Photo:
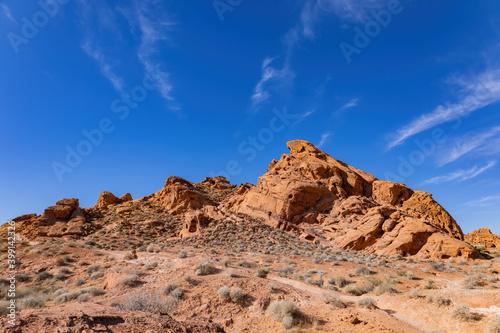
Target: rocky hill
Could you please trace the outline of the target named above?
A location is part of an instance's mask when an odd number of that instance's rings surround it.
[[[476,245],[481,245],[490,248],[500,248],[500,236],[492,233],[489,228],[484,227],[469,233],[465,236],[465,240],[471,244]]]
[[[337,247],[342,249],[363,250],[371,253],[408,256],[413,255],[425,258],[475,257],[479,254],[472,246],[464,241],[464,234],[452,216],[427,193],[413,190],[402,184],[378,180],[374,176],[335,159],[305,141],[298,140],[287,143],[291,154],[284,154],[279,160],[273,160],[265,174],[260,177],[256,186],[250,184],[232,185],[223,177],[208,178],[201,183],[195,184],[178,177],[169,177],[163,188],[154,194],[134,201],[128,193],[119,198],[108,192],[102,192],[94,208],[81,208],[77,199],[65,199],[46,209],[42,215],[30,214],[15,218],[20,234],[27,239],[34,239],[38,237],[84,237],[104,228],[131,229],[131,233],[138,236],[146,230],[152,234],[183,238],[199,235],[207,225],[231,215],[248,220],[257,220],[271,226],[299,236],[303,240]],[[142,245],[139,238],[135,244],[131,239],[133,245]],[[141,231],[135,230],[139,224]]]

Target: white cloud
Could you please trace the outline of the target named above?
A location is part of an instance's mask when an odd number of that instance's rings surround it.
[[[314,27],[322,17],[332,13],[344,21],[350,23],[361,23],[373,18],[369,15],[371,10],[376,10],[387,6],[389,0],[308,0],[304,6],[301,15],[301,23],[300,30],[303,36],[309,39],[314,39],[315,36]]]
[[[476,207],[486,207],[495,205],[496,207],[500,202],[500,195],[496,195],[492,196],[488,196],[477,200],[473,200],[466,203],[466,205]]]
[[[349,102],[344,105],[343,105],[341,109],[345,110],[346,109],[347,109],[357,106],[357,104],[359,100],[359,98],[356,98],[349,101]]]
[[[447,148],[439,155],[443,157],[439,161],[440,166],[450,163],[457,160],[468,153],[475,152],[482,153],[486,155],[491,155],[497,153],[500,149],[500,137],[496,137],[500,134],[500,126],[496,126],[485,132],[475,133],[471,133],[455,140],[452,147]]]
[[[307,118],[315,113],[317,111],[314,109],[312,109],[305,112],[304,113],[297,116],[297,120],[292,124],[295,125],[301,122]]]
[[[158,84],[158,90],[164,99],[170,102],[175,101],[171,93],[173,89],[169,72],[158,72],[156,67],[160,62],[159,55],[159,43],[169,40],[168,29],[176,24],[158,10],[153,2],[144,1],[137,4],[135,12],[136,24],[140,32],[140,43],[137,54],[138,58],[143,65],[146,72],[153,73]],[[176,105],[170,105],[171,109],[176,110],[181,108]],[[131,16],[128,21],[133,25]]]
[[[449,174],[432,178],[423,182],[423,184],[438,184],[451,181],[456,180],[460,182],[476,177],[482,173],[496,165],[496,161],[491,161],[485,166],[481,167],[475,166],[470,169],[466,170],[458,170]]]
[[[327,143],[329,138],[331,137],[332,133],[330,132],[326,132],[321,135],[321,139],[317,146],[317,148],[321,148]]]
[[[1,8],[5,16],[11,21],[17,24],[17,22],[13,16],[10,9],[7,5],[3,4],[0,4],[0,8]]]
[[[410,137],[421,132],[439,125],[461,117],[465,117],[472,113],[496,102],[500,101],[500,70],[496,69],[487,71],[469,80],[461,79],[455,79],[454,83],[461,85],[462,89],[459,92],[460,97],[459,102],[440,105],[430,113],[425,114],[398,130],[393,134],[388,147],[389,149],[402,144]]]
[[[277,69],[271,66],[271,63],[275,60],[272,58],[266,57],[262,64],[262,73],[260,81],[257,84],[254,89],[253,95],[251,97],[252,104],[252,108],[256,108],[260,105],[266,102],[270,99],[271,95],[268,90],[277,87],[290,84],[294,77],[294,73],[289,69],[286,61],[282,69]]]
[[[81,47],[84,52],[95,60],[99,65],[102,75],[109,80],[112,84],[115,90],[119,92],[123,92],[123,80],[117,75],[113,71],[111,67],[105,60],[103,54],[99,50],[92,48],[90,41],[86,41]]]

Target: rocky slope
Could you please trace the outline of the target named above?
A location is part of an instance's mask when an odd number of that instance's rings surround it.
[[[257,185],[243,184],[237,187],[222,177],[208,178],[196,184],[177,177],[168,178],[163,188],[154,194],[135,200],[128,193],[119,198],[108,192],[102,192],[94,208],[81,208],[77,199],[65,199],[46,209],[42,215],[31,214],[16,218],[18,233],[27,240],[42,237],[61,237],[74,238],[85,237],[103,229],[108,233],[113,230],[127,232],[132,247],[142,245],[141,234],[167,236],[182,239],[201,235],[209,224],[216,224],[223,219],[260,222],[296,235],[305,241],[343,249],[362,250],[370,253],[408,256],[413,255],[424,258],[475,257],[479,254],[472,246],[464,241],[464,235],[456,222],[446,210],[433,199],[431,194],[413,190],[402,184],[378,180],[372,175],[352,167],[331,157],[305,141],[298,140],[287,143],[291,154],[284,154],[279,161],[273,159],[265,175],[259,178]],[[7,231],[4,226],[0,231]]]
[[[500,236],[492,233],[489,228],[484,227],[477,230],[471,232],[465,236],[465,240],[471,244],[478,245],[482,245],[489,248],[500,248]]]

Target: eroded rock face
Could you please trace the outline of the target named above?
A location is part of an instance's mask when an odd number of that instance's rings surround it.
[[[300,234],[303,239],[316,242],[323,238],[342,248],[368,251],[383,254],[417,255],[424,257],[445,258],[459,256],[470,258],[478,255],[477,251],[471,246],[463,241],[463,234],[457,223],[446,210],[435,201],[429,193],[412,190],[404,184],[377,180],[374,176],[334,159],[305,141],[293,141],[288,143],[290,154],[283,155],[279,161],[272,161],[266,174],[259,178],[258,185],[246,188],[229,201],[226,206],[235,212],[262,218],[268,225]]]
[[[179,214],[184,213],[190,210],[196,210],[208,205],[214,205],[207,194],[197,188],[190,182],[178,177],[173,176],[168,178],[163,188],[155,194],[155,195],[165,208],[167,208],[171,214]]]
[[[279,161],[274,160],[270,165],[266,174],[259,178],[258,185],[246,191],[244,200],[239,206],[239,210],[250,215],[256,215],[266,219],[268,223],[276,225],[282,220],[299,222],[295,217],[311,210],[321,212],[327,212],[332,209],[334,201],[342,198],[346,198],[352,195],[371,196],[372,188],[371,184],[376,178],[369,174],[351,167],[344,163],[334,159],[305,141],[298,140],[287,143],[291,154],[284,154]]]
[[[486,247],[496,248],[500,248],[500,236],[492,233],[489,228],[484,227],[477,230],[471,232],[465,236],[465,240],[471,244],[476,245],[482,245]]]
[[[99,209],[104,209],[111,205],[115,205],[132,200],[132,197],[130,193],[127,193],[123,195],[119,198],[114,195],[114,194],[108,191],[103,191],[100,195],[97,202],[94,207],[94,208]]]

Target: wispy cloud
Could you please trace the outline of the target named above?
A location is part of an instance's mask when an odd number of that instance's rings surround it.
[[[500,195],[496,195],[492,196],[488,196],[477,200],[473,200],[466,203],[466,205],[476,207],[486,207],[495,205],[496,207],[500,202]]]
[[[321,135],[321,139],[317,146],[317,148],[322,148],[328,141],[332,134],[331,132],[326,132]]]
[[[286,60],[282,69],[277,69],[271,66],[271,65],[275,58],[266,57],[262,64],[262,74],[260,80],[255,87],[253,94],[251,98],[252,104],[252,108],[258,108],[262,104],[267,103],[271,96],[269,89],[276,89],[276,86],[279,87],[290,84],[294,77],[294,73],[289,69],[287,61]]]
[[[17,24],[17,22],[13,16],[10,9],[7,5],[3,4],[0,4],[0,8],[1,8],[5,16],[6,17],[11,21]]]
[[[111,82],[115,90],[119,92],[123,92],[123,80],[116,74],[112,71],[112,66],[108,64],[105,60],[104,56],[99,50],[92,47],[90,41],[86,41],[81,47],[84,52],[95,60],[99,65],[102,75]]]
[[[488,155],[494,154],[500,151],[500,137],[496,137],[500,134],[500,126],[492,128],[485,132],[475,133],[470,133],[458,139],[454,140],[451,147],[445,148],[439,155],[443,157],[439,161],[440,166],[453,162],[466,155],[472,152],[476,152]]]
[[[432,178],[423,182],[423,184],[438,184],[455,180],[459,182],[474,178],[496,165],[496,161],[491,161],[486,165],[482,167],[475,166],[470,169],[466,170],[458,170],[449,174]]]
[[[315,109],[311,109],[301,114],[296,116],[297,120],[292,124],[295,125],[303,121],[307,118],[314,114],[316,111]]]
[[[315,26],[325,15],[333,14],[348,23],[357,23],[364,22],[372,18],[369,14],[371,10],[379,9],[387,5],[390,0],[308,0],[304,6],[301,15],[301,32],[303,36],[310,39],[314,39],[315,35]]]
[[[456,84],[460,85],[462,89],[459,92],[460,97],[458,102],[440,105],[431,112],[423,115],[400,129],[390,136],[391,138],[388,147],[390,149],[403,143],[410,137],[421,132],[439,125],[468,115],[487,106],[500,101],[500,70],[496,69],[487,71],[473,78],[468,80],[462,78],[451,80]]]
[[[155,78],[158,85],[158,90],[164,99],[170,102],[171,109],[180,110],[180,106],[171,103],[175,101],[172,95],[173,86],[170,80],[170,74],[165,71],[158,72],[157,67],[161,61],[159,55],[159,50],[161,43],[169,40],[168,30],[175,25],[174,21],[168,18],[166,13],[159,11],[155,5],[155,1],[143,1],[136,4],[135,13],[136,22],[140,35],[140,44],[137,53],[137,57],[143,65],[146,72],[151,73],[155,73]]]
[[[344,110],[357,106],[359,99],[360,98],[355,98],[351,100],[347,103],[343,105],[341,109]]]

